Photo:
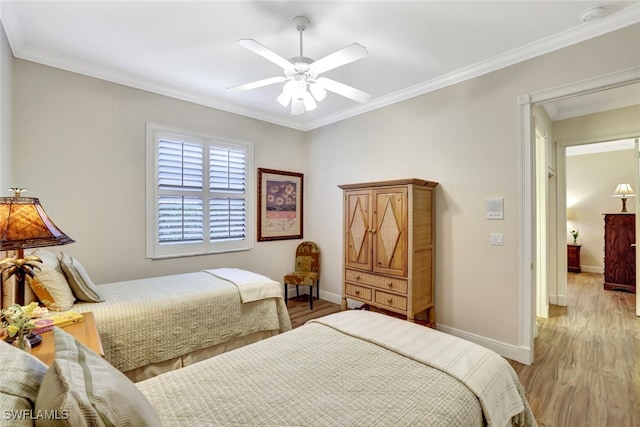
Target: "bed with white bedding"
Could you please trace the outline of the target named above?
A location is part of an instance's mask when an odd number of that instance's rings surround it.
[[[198,272],[95,285],[96,289],[104,301],[96,303],[76,302],[70,309],[77,312],[93,311],[101,339],[106,360],[119,370],[135,381],[188,365],[223,352],[291,329],[291,324],[279,284],[263,276],[243,270],[231,269],[216,269]]]
[[[146,427],[251,426],[410,426],[451,427],[498,426],[536,427],[536,423],[515,372],[501,356],[478,345],[400,319],[361,310],[349,310],[311,321],[301,327],[188,366],[134,383],[97,354],[77,341],[62,329],[54,328],[55,360],[49,368],[32,355],[0,341],[0,403],[5,417],[14,427],[91,426]]]
[[[312,321],[297,329],[187,367],[135,384],[156,410],[163,426],[181,427],[214,426],[391,426],[535,426],[536,422],[514,371],[502,357],[480,346],[412,323],[367,311],[354,310],[339,313]]]

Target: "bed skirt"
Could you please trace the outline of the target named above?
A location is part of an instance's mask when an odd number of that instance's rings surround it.
[[[143,366],[123,373],[132,381],[136,382],[151,378],[160,374],[187,366],[212,357],[264,339],[278,334],[278,331],[260,331],[206,348],[196,350],[190,353],[168,360]]]

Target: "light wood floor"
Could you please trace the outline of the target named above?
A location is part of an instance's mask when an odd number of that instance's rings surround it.
[[[535,363],[529,366],[509,360],[525,388],[529,402],[540,427],[629,427],[640,426],[640,318],[635,317],[635,294],[603,290],[603,278],[601,274],[587,273],[568,273],[568,307],[550,306],[550,318],[539,320],[539,335],[535,342]],[[321,300],[314,300],[314,311],[309,310],[308,296],[289,299],[288,307],[293,327],[298,327],[308,320],[339,311],[339,305]]]
[[[535,341],[534,365],[528,366],[511,361],[525,389],[534,414],[541,427],[570,426],[640,426],[640,319],[635,316],[635,294],[603,290],[603,275],[594,273],[568,273],[568,303],[566,307],[551,305],[549,319],[539,319],[539,334]]]

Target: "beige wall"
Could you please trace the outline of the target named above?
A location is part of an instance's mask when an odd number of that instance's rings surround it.
[[[581,143],[592,142],[611,141],[620,138],[627,138],[630,136],[638,136],[640,129],[640,104],[638,105],[567,119],[554,122],[554,138],[560,146],[577,145]]]
[[[60,228],[75,240],[74,244],[55,248],[78,258],[98,283],[192,271],[223,266],[245,267],[277,279],[292,268],[295,242],[256,243],[254,251],[153,261],[145,258],[145,122],[153,122],[202,134],[253,142],[254,166],[307,173],[308,159],[301,132],[186,102],[21,60],[14,60],[14,159],[16,167],[12,184],[28,188],[30,196],[39,197],[45,209]]]
[[[579,230],[580,234],[578,241],[581,246],[581,261],[584,271],[603,272],[604,242],[604,230],[603,213],[615,213],[621,211],[621,200],[611,195],[619,183],[629,183],[635,187],[635,161],[634,150],[624,150],[611,152],[572,156],[567,157],[567,206],[572,215],[568,220],[567,227],[569,232],[573,229]],[[635,213],[635,199],[630,198],[627,202],[627,210]],[[567,235],[568,242],[573,241],[572,237]]]
[[[621,207],[621,199],[610,197],[618,183],[629,183],[635,187],[635,157],[632,149],[607,153],[601,153],[566,157],[566,166],[567,209],[570,214],[567,224],[567,230],[576,229],[580,231],[579,243],[583,245],[581,249],[581,263],[585,271],[601,272],[603,268],[603,225],[602,214],[606,212],[619,212]],[[640,105],[623,108],[554,122],[554,132],[560,146],[576,145],[582,142],[592,142],[612,140],[619,136],[627,138],[631,136],[640,137]],[[627,203],[627,211],[635,212],[635,199],[631,198]],[[572,241],[571,235],[567,236],[568,241]]]
[[[12,85],[13,81],[12,74],[12,66],[13,58],[4,29],[0,24],[0,197],[10,196],[7,190],[12,172],[11,154],[12,128],[10,124],[12,115]]]
[[[637,48],[640,26],[632,27],[507,68],[490,74],[312,131],[309,135],[311,161],[308,181],[313,190],[307,197],[311,230],[321,236],[320,244],[324,251],[323,287],[340,294],[342,252],[341,195],[338,184],[408,177],[414,177],[437,181],[436,246],[436,303],[438,324],[513,345],[518,345],[520,330],[518,309],[520,282],[520,196],[521,168],[518,155],[518,96],[640,65],[640,53]],[[505,197],[505,218],[502,222],[485,220],[485,199],[491,197]],[[489,246],[490,232],[504,232],[504,246]]]
[[[302,134],[282,127],[23,61],[14,61],[14,97],[15,183],[30,188],[31,194],[39,196],[51,217],[78,242],[62,249],[79,258],[98,282],[166,274],[220,266],[242,266],[277,278],[290,269],[295,241],[257,243],[254,250],[243,253],[158,261],[144,259],[144,122],[151,121],[254,142],[255,166],[305,172],[305,238],[317,241],[322,251],[322,293],[325,298],[338,298],[341,293],[342,235],[342,199],[338,184],[413,177],[441,182],[437,190],[436,307],[439,324],[516,350],[520,344],[520,293],[521,167],[519,153],[517,96],[640,65],[637,41],[640,37],[640,24],[490,74]],[[486,221],[484,208],[487,197],[505,197],[505,220]],[[505,246],[489,246],[489,232],[504,232]]]

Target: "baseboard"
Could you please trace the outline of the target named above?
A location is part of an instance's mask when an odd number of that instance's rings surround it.
[[[581,271],[584,272],[593,273],[604,274],[604,272],[603,267],[595,266],[589,266],[581,265]]]
[[[466,340],[472,342],[489,349],[497,353],[506,358],[525,364],[530,365],[533,361],[533,352],[531,348],[527,347],[516,346],[464,331],[444,325],[438,323],[437,330]]]
[[[437,329],[443,332],[475,343],[484,347],[492,350],[504,357],[513,360],[526,364],[531,364],[533,360],[533,353],[530,348],[515,346],[460,330],[444,325],[437,324]],[[337,304],[341,304],[342,300],[342,296],[337,294],[321,290],[320,295],[321,299]],[[352,300],[348,300],[348,308],[358,308],[363,304]],[[295,292],[295,288],[292,290]]]

